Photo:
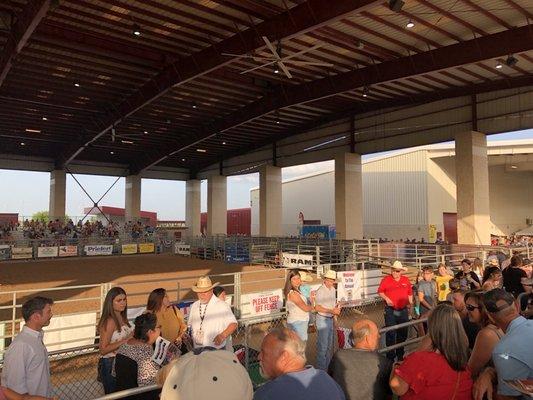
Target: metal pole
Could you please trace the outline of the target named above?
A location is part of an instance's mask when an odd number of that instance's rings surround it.
[[[234,278],[234,307],[237,318],[240,318],[241,312],[241,273],[239,272],[233,274]]]
[[[15,335],[16,325],[16,292],[13,293],[12,302],[12,324],[11,335],[11,339],[13,342]]]
[[[315,249],[317,263],[317,267],[319,265],[321,265],[321,260],[320,256],[321,258],[320,246],[316,246]]]

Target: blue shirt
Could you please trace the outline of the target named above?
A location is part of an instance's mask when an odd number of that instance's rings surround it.
[[[533,320],[528,320],[521,316],[514,319],[509,325],[505,334],[495,347],[492,354],[492,358],[498,375],[498,394],[509,396],[522,396],[519,392],[513,389],[504,382],[505,380],[524,379],[533,379],[533,347],[532,343],[533,333]]]
[[[307,366],[304,370],[290,373],[282,375],[273,380],[266,383],[257,389],[252,399],[256,400],[345,400],[344,393],[338,384],[324,371],[318,370],[311,366]]]

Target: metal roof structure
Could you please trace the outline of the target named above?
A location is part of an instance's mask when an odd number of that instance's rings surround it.
[[[193,176],[207,167],[345,116],[398,106],[422,104],[441,99],[533,85],[533,2],[527,0],[408,0],[380,0],[2,0],[0,7],[0,154],[52,158],[56,169],[77,162],[117,164],[133,175],[158,167],[187,171]],[[289,66],[293,79],[275,71],[276,63],[245,73],[271,54],[262,36],[276,44],[283,57],[292,57],[295,62]],[[328,63],[332,66],[308,66],[308,62]]]

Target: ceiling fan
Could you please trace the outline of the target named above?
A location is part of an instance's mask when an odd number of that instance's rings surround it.
[[[261,63],[261,65],[242,71],[241,74],[245,74],[271,65],[275,65],[274,73],[279,73],[280,69],[290,80],[292,76],[286,64],[298,65],[303,66],[303,65],[318,66],[333,67],[332,63],[306,61],[293,59],[297,57],[321,47],[323,44],[319,43],[309,48],[286,56],[282,56],[282,50],[281,41],[277,42],[277,49],[265,35],[261,37],[272,54],[267,56],[250,55],[248,54],[240,55],[228,53],[222,53],[222,55],[240,58],[248,58]]]

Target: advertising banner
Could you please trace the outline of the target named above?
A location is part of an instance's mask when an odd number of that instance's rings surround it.
[[[38,255],[37,253],[38,258],[57,257],[58,255],[58,247],[38,247]]]
[[[122,254],[136,254],[137,252],[137,244],[124,244],[121,246],[121,250]]]
[[[0,260],[6,260],[10,258],[10,246],[8,245],[0,245]]]
[[[112,255],[113,251],[113,245],[85,245],[84,248],[85,254],[88,256],[111,255]]]
[[[314,264],[313,259],[313,255],[299,254],[295,254],[282,252],[282,264],[284,267],[291,268],[306,269],[311,270]]]
[[[32,247],[14,247],[11,249],[12,259],[29,259],[33,257],[33,251]]]
[[[71,245],[69,246],[60,246],[59,249],[59,257],[70,257],[77,256],[78,254],[78,247],[76,246]]]
[[[436,225],[430,224],[428,230],[428,242],[431,243],[435,243],[437,239],[437,229]]]
[[[154,243],[140,243],[138,246],[139,253],[154,253],[155,251],[155,247]]]
[[[175,254],[181,255],[190,256],[191,252],[190,251],[190,245],[182,243],[177,242],[176,244],[175,242]]]
[[[268,291],[246,294],[241,296],[241,307],[243,316],[258,316],[272,314],[282,311],[283,301],[282,289],[277,289],[272,291]]]
[[[362,271],[343,271],[341,272],[337,272],[337,278],[339,281],[337,289],[337,302],[342,305],[346,305],[355,304],[362,299]]]
[[[308,238],[328,239],[330,230],[329,225],[302,225],[300,232],[300,236]]]

